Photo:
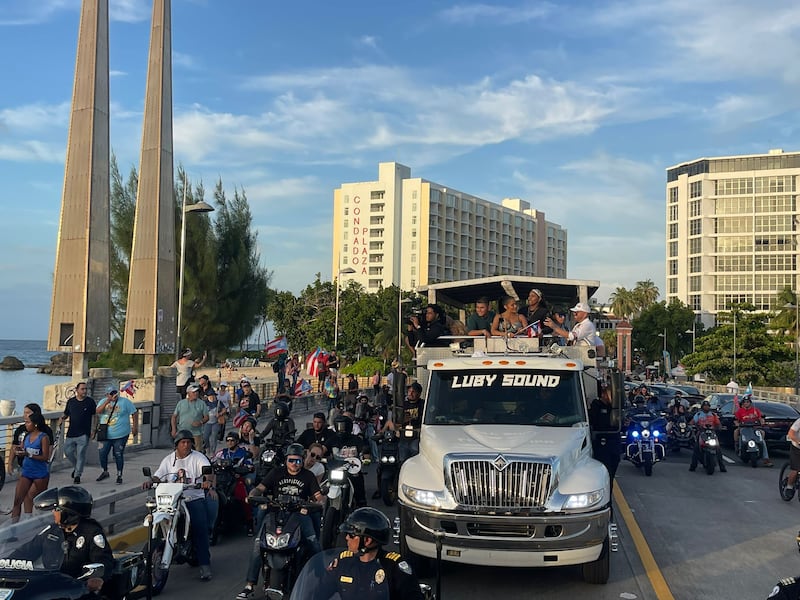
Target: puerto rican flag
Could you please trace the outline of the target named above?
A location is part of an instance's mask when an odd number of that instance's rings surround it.
[[[301,379],[297,381],[294,391],[294,396],[302,396],[312,392],[312,385],[307,379]]]
[[[288,344],[286,338],[281,336],[267,342],[265,346],[265,353],[268,358],[272,358],[288,351]]]
[[[306,364],[306,370],[311,377],[316,377],[319,373],[319,358],[321,353],[321,349],[319,346],[309,357]]]
[[[135,394],[135,390],[136,388],[134,380],[129,380],[120,384],[120,392],[124,393],[130,397],[133,398]]]

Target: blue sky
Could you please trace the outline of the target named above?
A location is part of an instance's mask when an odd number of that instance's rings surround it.
[[[227,190],[246,189],[260,238],[263,263],[274,272],[273,286],[297,292],[319,272],[330,278],[332,191],[342,182],[376,179],[378,162],[395,160],[410,166],[414,175],[492,200],[520,196],[569,230],[568,277],[601,280],[599,299],[604,301],[615,287],[650,277],[664,291],[664,168],[697,157],[766,152],[770,147],[796,151],[800,78],[800,4],[785,1],[717,0],[597,1],[460,3],[440,0],[364,1],[172,0],[175,162],[183,164],[194,183],[202,179],[209,190],[220,176]],[[5,57],[0,108],[0,254],[0,338],[46,338],[77,35],[80,0],[3,0],[0,4],[0,52]],[[110,0],[111,140],[123,173],[138,164],[151,0]]]

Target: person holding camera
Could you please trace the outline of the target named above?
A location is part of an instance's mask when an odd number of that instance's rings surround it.
[[[423,311],[422,316],[425,322],[420,322],[420,317],[416,315],[411,316],[409,321],[414,329],[416,336],[418,342],[427,346],[439,347],[447,345],[447,340],[440,340],[441,336],[449,334],[445,326],[445,315],[441,307],[436,304],[429,304]]]

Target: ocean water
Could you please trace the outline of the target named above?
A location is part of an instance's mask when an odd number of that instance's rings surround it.
[[[36,367],[50,363],[50,357],[56,353],[47,351],[45,340],[0,340],[0,360],[7,356],[14,356],[23,362],[26,368],[19,371],[10,371],[0,370],[0,399],[16,400],[17,412],[21,412],[21,407],[30,402],[41,403],[45,386],[68,381],[69,377],[47,375],[36,373]]]

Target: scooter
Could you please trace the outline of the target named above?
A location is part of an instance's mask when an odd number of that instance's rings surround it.
[[[698,434],[699,457],[708,475],[713,475],[718,461],[718,452],[720,447],[718,438],[716,433],[711,425],[707,424]]]
[[[665,445],[661,442],[664,432],[664,419],[653,415],[632,415],[627,434],[627,441],[625,453],[625,458],[638,467],[642,467],[646,476],[651,476],[654,464],[665,458]]]
[[[321,509],[321,504],[304,501],[295,496],[281,495],[276,498],[261,496],[249,496],[248,501],[266,511],[259,538],[259,546],[261,554],[265,597],[269,600],[280,600],[288,597],[303,566],[308,558],[301,530],[299,516],[300,510],[317,511]]]
[[[750,463],[753,468],[758,467],[758,461],[762,453],[762,445],[765,443],[762,430],[754,423],[739,423],[739,442],[737,448],[737,453],[744,463]]]
[[[329,474],[328,479],[327,502],[323,518],[321,537],[321,545],[324,550],[334,547],[338,535],[339,527],[346,519],[349,514],[355,509],[354,490],[350,477],[358,475],[361,471],[363,463],[359,457],[343,457],[328,459]]]
[[[145,504],[149,512],[142,525],[149,528],[146,565],[148,572],[147,580],[152,587],[152,595],[159,595],[166,585],[172,563],[180,564],[187,563],[193,567],[198,564],[191,532],[191,520],[183,494],[186,489],[200,489],[201,483],[185,483],[180,471],[173,478],[174,482],[158,482],[155,486],[155,495],[148,498]],[[202,475],[211,475],[214,469],[209,465],[202,468]],[[143,467],[142,471],[145,477],[152,478],[151,468]]]

